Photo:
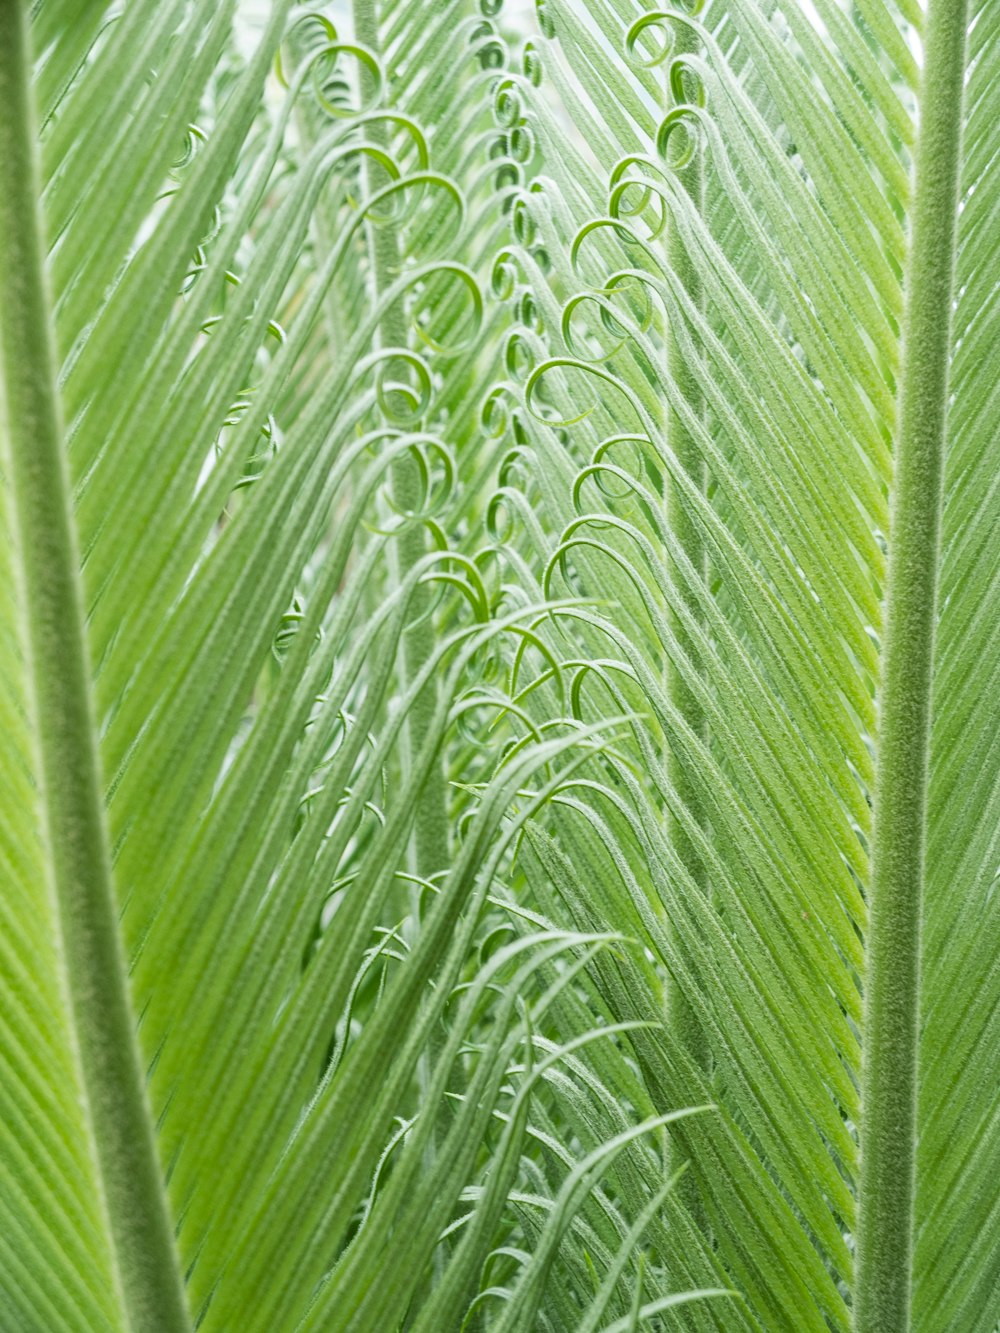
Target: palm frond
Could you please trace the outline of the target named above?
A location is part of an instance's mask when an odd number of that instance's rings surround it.
[[[946,399],[902,334],[904,313],[948,327],[948,287],[929,295],[913,212],[957,216],[933,115],[957,130],[960,82],[942,32],[962,44],[962,6],[931,6],[923,76],[912,54],[922,15],[873,3],[857,21],[836,5],[710,5],[697,19],[679,9],[644,14],[625,5],[545,4],[545,71],[578,122],[591,161],[548,156],[544,176],[518,198],[531,240],[512,254],[511,302],[530,289],[542,319],[512,335],[525,357],[504,388],[529,442],[517,445],[503,496],[541,591],[601,596],[615,610],[561,614],[548,649],[577,667],[572,700],[584,720],[607,709],[642,714],[623,756],[604,755],[578,794],[553,806],[539,867],[579,929],[611,922],[644,940],[670,986],[593,964],[594,987],[613,1014],[638,1019],[670,1010],[667,1032],[630,1038],[655,1104],[668,1104],[679,1084],[720,1101],[723,1115],[678,1128],[698,1188],[684,1198],[762,1327],[816,1327],[864,1327],[908,1328],[908,1294],[879,1288],[878,1265],[905,1286],[907,1224],[870,1214],[869,1250],[902,1248],[855,1274],[857,1213],[894,1194],[905,1212],[906,1155],[873,1135],[882,1093],[911,1141],[901,1071],[878,1067],[878,1042],[915,1024],[915,995],[891,1016],[871,996],[897,993],[916,956],[916,930],[894,916],[895,956],[871,956],[872,848],[888,877],[893,824],[914,867],[920,856],[919,727],[905,779],[881,750],[920,691],[915,643],[895,652],[906,698],[885,701],[884,608],[896,616],[923,556],[890,538],[907,527],[933,552],[934,472],[919,487],[927,521],[900,501],[914,420],[899,433],[899,399],[929,391],[940,421]],[[967,1039],[984,1063],[966,1067],[951,1038],[948,1093],[922,1054],[918,1240],[962,1262],[941,1228],[925,1221],[939,1206],[958,1210],[985,1240],[966,1270],[978,1285],[963,1313],[971,1328],[993,1326],[995,1269],[985,1260],[996,1192],[986,1188],[970,1212],[940,1180],[945,1159],[981,1168],[995,1149],[986,1029],[993,1012],[987,958],[964,974],[971,941],[955,924],[953,857],[937,863],[938,760],[929,796],[925,927],[953,971],[923,965],[923,1044],[937,1048],[928,1017],[965,995],[980,1017]],[[985,272],[962,240],[985,161],[981,57],[972,14],[965,147],[978,162],[963,184],[958,260]],[[995,855],[986,842],[996,767],[983,756],[982,785],[962,812],[981,833],[961,881],[982,915],[995,883]],[[976,705],[947,685],[949,595],[944,591],[934,694],[933,755],[956,706],[975,729]],[[918,1258],[913,1325],[932,1329],[953,1302]],[[551,105],[525,79],[519,87],[527,119],[551,134]],[[929,1127],[947,1105],[975,1118],[976,1129],[937,1137]],[[532,253],[544,248],[554,301],[539,302]],[[937,165],[911,180],[924,120]],[[961,273],[953,390],[957,405],[964,349]],[[991,533],[996,523],[981,480],[973,503]],[[882,821],[872,831],[876,763],[881,771]],[[689,182],[691,156],[702,164],[704,195]],[[632,66],[599,55],[615,39]],[[940,578],[949,589],[952,557],[946,536]],[[970,390],[967,411],[988,415],[984,396]],[[863,1058],[873,1072],[860,1100]],[[929,630],[917,636],[929,664]],[[862,1176],[859,1143],[874,1177]]]
[[[5,1318],[24,1328],[171,1327],[393,1327],[425,1299],[432,1271],[460,1253],[464,1279],[435,1298],[447,1324],[460,1322],[519,1180],[535,1079],[510,1087],[514,1059],[552,1003],[599,941],[558,930],[531,930],[497,953],[480,953],[501,909],[487,904],[521,825],[553,796],[585,738],[572,728],[470,766],[460,724],[484,704],[470,688],[501,639],[542,608],[525,605],[493,617],[471,533],[481,461],[455,459],[496,355],[477,277],[503,224],[482,104],[484,33],[466,20],[467,42],[448,46],[465,125],[479,136],[478,158],[427,106],[417,57],[399,110],[386,102],[380,52],[339,37],[329,21],[295,26],[279,3],[246,56],[232,41],[234,7],[172,5],[80,19],[47,5],[36,22],[42,202],[52,306],[38,290],[24,320],[5,317],[11,506],[4,638],[6,949]],[[73,511],[42,487],[37,526],[26,527],[33,493],[18,471],[31,446],[29,409],[18,388],[35,377],[65,421]],[[16,316],[26,252],[37,242],[30,123],[14,118],[3,144],[7,185],[5,294]],[[104,881],[63,869],[74,835],[59,807],[61,757],[75,740],[92,773],[84,820]],[[462,1200],[481,1188],[484,1131],[513,1095],[506,1189],[485,1192],[464,1225]],[[451,802],[460,839],[439,822],[433,862],[419,833],[429,784],[448,800],[442,765],[460,764],[465,787]],[[586,1189],[560,1190],[553,1173],[551,1264]],[[58,390],[38,376],[36,346],[16,343],[36,326],[58,352]],[[78,622],[45,610],[45,590],[68,576]],[[132,1097],[133,1128],[106,1101],[107,1084]],[[547,960],[556,970],[547,993],[530,998],[529,978]],[[122,1067],[109,1075],[87,1031],[102,1033]],[[68,538],[53,552],[41,527],[55,514]],[[59,477],[61,434],[53,415],[47,445]],[[387,269],[371,258],[388,234],[397,253]],[[25,76],[24,49],[5,55],[5,74]],[[135,1222],[143,1207],[162,1234],[152,1243]],[[393,1284],[380,1282],[389,1245],[398,1267]],[[5,24],[22,37],[18,6],[7,6]],[[433,159],[470,181],[467,194]],[[75,632],[80,666],[66,674]],[[66,736],[66,707],[83,718]]]
[[[3,413],[0,698],[2,926],[0,1323],[17,1329],[630,1330],[994,1330],[1000,1297],[996,1043],[1000,977],[989,927],[997,900],[997,410],[998,18],[985,0],[715,0],[655,10],[631,0],[538,0],[532,19],[498,0],[366,1],[319,10],[202,1],[125,7],[0,4],[0,323]]]

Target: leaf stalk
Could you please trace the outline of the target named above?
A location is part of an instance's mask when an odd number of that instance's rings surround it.
[[[426,877],[447,867],[449,840],[443,776],[439,765],[427,780],[416,810],[409,868]],[[377,302],[401,271],[401,236],[393,224],[369,224],[367,228],[372,271],[373,297]],[[436,706],[436,690],[431,684],[411,708],[404,733],[405,763],[411,764],[432,725]],[[414,460],[405,457],[392,466],[393,501],[402,513],[419,507],[421,486]],[[382,62],[383,55],[376,0],[353,0],[352,11],[356,38]],[[410,628],[403,640],[404,679],[413,680],[429,659],[434,635],[419,623]],[[400,580],[427,552],[427,539],[422,525],[412,524],[397,536],[394,557]],[[378,327],[382,346],[408,346],[410,329],[401,303],[387,310]],[[385,123],[373,122],[368,129],[369,141],[388,152],[391,138]],[[369,194],[377,188],[377,171],[368,159],[362,166]],[[419,622],[427,611],[428,595],[417,596],[415,619]],[[366,95],[372,94],[372,74],[362,69],[362,88]]]
[[[876,782],[864,1027],[861,1151],[854,1322],[857,1333],[904,1333],[910,1326],[915,1172],[920,942],[926,835],[933,654],[937,604],[950,357],[968,0],[931,0],[928,10],[904,326],[902,371],[891,520]]]
[[[672,1030],[701,1071],[710,1077],[712,1061],[707,1035],[696,1004],[676,982],[668,981],[666,1004]],[[703,584],[707,584],[709,575],[707,550],[701,529],[677,483],[668,480],[666,490],[667,523]],[[668,325],[666,371],[696,414],[704,413],[703,365],[688,355],[681,341]],[[673,455],[702,492],[707,488],[707,470],[700,446],[681,416],[668,408],[666,415],[667,442]],[[708,731],[704,712],[683,671],[668,660],[666,678],[669,699],[701,741],[707,743]],[[703,299],[701,275],[677,226],[670,223],[667,236],[667,262],[694,304],[701,306]],[[708,822],[699,788],[683,759],[669,750],[667,757],[668,775],[679,799],[703,829]],[[702,893],[710,894],[706,868],[679,818],[668,818],[668,833],[676,852]],[[696,149],[687,164],[677,169],[679,179],[699,214],[704,209],[704,175],[701,153]],[[708,1226],[695,1171],[686,1172],[680,1179],[677,1190],[689,1213],[703,1227]],[[696,32],[689,23],[675,24],[674,55],[697,53],[699,46]],[[687,610],[697,622],[702,618],[698,593],[678,574],[672,596],[682,599]],[[695,649],[676,612],[670,612],[670,623],[680,646],[698,664]],[[667,102],[672,101],[668,85]]]
[[[126,977],[110,863],[86,642],[80,567],[56,385],[51,313],[45,283],[35,124],[30,88],[31,65],[25,7],[21,0],[0,0],[0,365],[5,412],[3,443],[24,619],[23,630],[47,863],[56,904],[80,1065],[121,1285],[127,1326],[136,1333],[174,1333],[191,1328],[158,1159]]]

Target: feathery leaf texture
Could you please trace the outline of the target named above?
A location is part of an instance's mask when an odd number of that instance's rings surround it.
[[[1000,279],[1000,12],[984,0],[535,0],[358,0],[351,6],[173,0],[127,6],[0,0],[0,526],[0,1021],[0,1327],[21,1330],[462,1330],[994,1333],[1000,1320],[1000,978],[995,929],[1000,852]]]

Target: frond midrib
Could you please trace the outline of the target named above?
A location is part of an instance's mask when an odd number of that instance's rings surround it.
[[[0,292],[3,388],[6,410],[4,446],[14,523],[14,557],[24,615],[22,624],[48,876],[55,894],[68,993],[97,1162],[122,1291],[125,1324],[133,1330],[167,1333],[190,1328],[129,997],[110,864],[84,622],[77,535],[71,505],[55,376],[51,311],[44,276],[45,249],[38,204],[39,184],[26,7],[17,1],[0,5],[0,178]]]
[[[928,801],[934,638],[937,604],[958,207],[968,0],[931,0],[928,8],[919,132],[915,155],[911,237],[905,281],[906,303],[896,442],[882,666],[865,999],[857,1272],[854,1297],[854,1324],[859,1333],[906,1333],[910,1326],[914,1216],[920,943]]]

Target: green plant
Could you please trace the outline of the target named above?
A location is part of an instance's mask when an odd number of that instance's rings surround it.
[[[378,4],[320,13],[275,0],[258,26],[236,1],[86,6],[0,0],[0,320],[3,420],[0,856],[3,862],[0,1325],[14,1329],[631,1330],[996,1330],[999,1310],[996,897],[1000,792],[995,694],[998,616],[996,166],[1000,143],[999,11],[977,0],[724,0],[653,11],[633,0],[537,0],[537,33],[525,43],[497,0]]]

